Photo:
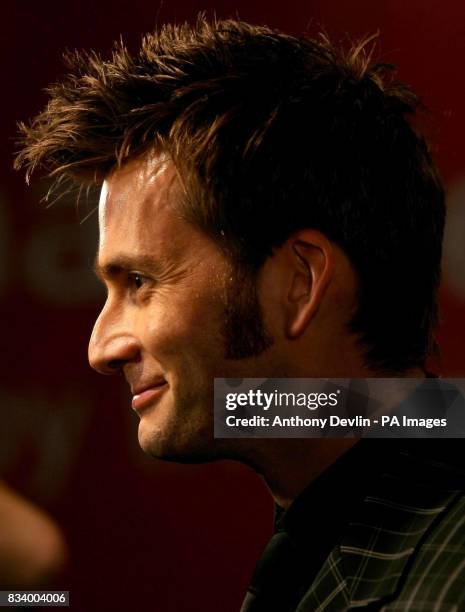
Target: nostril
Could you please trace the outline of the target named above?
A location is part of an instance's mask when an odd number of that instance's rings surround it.
[[[125,362],[124,360],[119,360],[115,359],[108,362],[107,361],[107,366],[108,370],[117,371],[121,370]]]
[[[94,335],[89,345],[89,361],[91,366],[99,373],[109,375],[122,373],[124,367],[127,363],[138,359],[140,348],[138,340],[133,336],[120,333],[118,335],[114,334],[110,337]]]

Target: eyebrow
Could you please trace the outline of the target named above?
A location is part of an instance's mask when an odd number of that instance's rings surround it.
[[[121,254],[116,255],[109,261],[102,265],[99,262],[97,254],[94,260],[93,270],[96,276],[102,281],[113,279],[122,273],[133,270],[137,270],[141,272],[146,272],[155,275],[160,275],[162,266],[150,257],[146,256],[136,256]]]

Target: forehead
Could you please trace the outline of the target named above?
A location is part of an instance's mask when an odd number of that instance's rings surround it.
[[[103,183],[100,196],[99,207],[99,220],[101,229],[105,230],[108,225],[116,226],[123,221],[126,223],[131,219],[147,218],[152,217],[154,213],[161,212],[168,207],[173,208],[175,199],[180,196],[180,190],[174,166],[170,160],[164,155],[154,155],[129,162],[109,175]]]
[[[218,259],[220,251],[217,245],[201,230],[183,219],[180,212],[180,202],[183,194],[174,164],[166,155],[154,155],[142,159],[129,162],[108,176],[102,187],[99,206],[99,219],[100,233],[98,262],[100,266],[106,266],[111,260],[120,258],[149,257],[156,259],[168,259],[173,262],[195,257],[206,257]]]
[[[136,254],[138,250],[145,250],[149,242],[159,241],[176,230],[173,226],[181,224],[177,207],[181,193],[174,166],[166,156],[155,155],[129,162],[109,175],[103,183],[99,203],[100,251],[114,250],[117,246]]]

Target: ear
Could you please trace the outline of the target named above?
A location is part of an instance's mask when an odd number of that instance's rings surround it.
[[[289,273],[289,289],[286,302],[286,333],[288,338],[294,339],[303,334],[320,307],[325,293],[333,277],[335,252],[331,242],[320,232],[316,230],[303,230],[293,235],[287,242]]]

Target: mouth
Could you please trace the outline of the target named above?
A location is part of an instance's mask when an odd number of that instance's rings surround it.
[[[169,385],[165,380],[158,384],[144,389],[139,392],[134,394],[132,400],[132,407],[136,412],[148,407],[150,405],[162,395],[167,389]]]

